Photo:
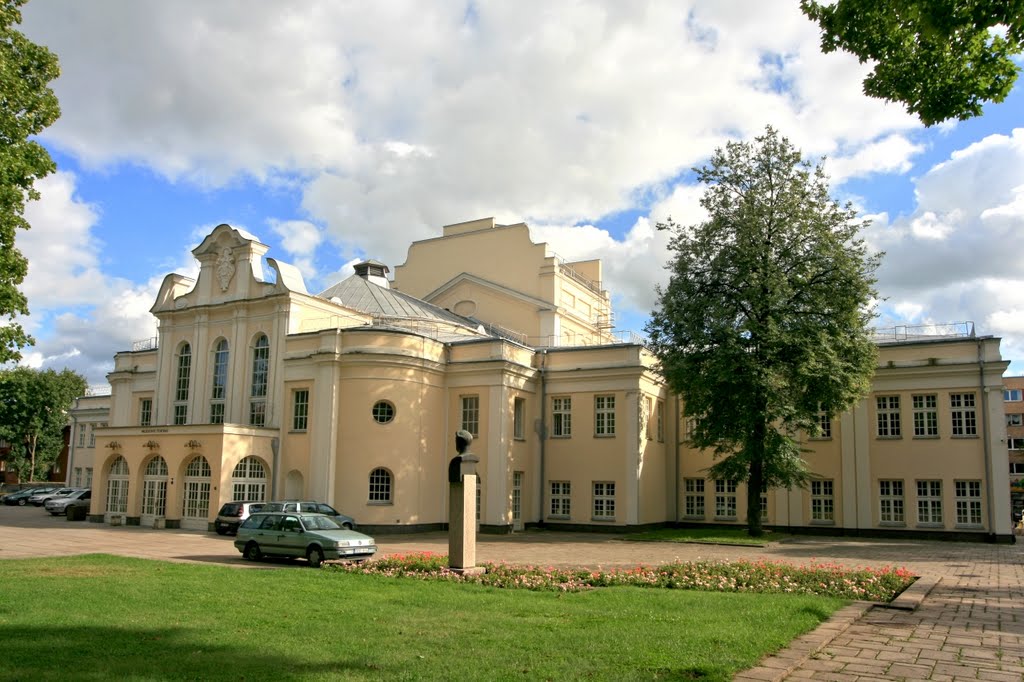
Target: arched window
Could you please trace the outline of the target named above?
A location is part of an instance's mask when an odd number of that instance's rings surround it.
[[[142,512],[143,516],[164,516],[166,512],[166,496],[168,476],[168,469],[165,459],[158,455],[148,463],[144,472],[143,485]]]
[[[123,456],[119,456],[111,463],[108,474],[106,511],[110,513],[126,513],[127,509],[129,478],[129,468],[127,462]]]
[[[261,502],[266,500],[267,473],[264,465],[261,460],[253,456],[249,456],[242,459],[235,467],[232,474],[232,501],[250,501]]]
[[[180,349],[178,355],[174,410],[174,424],[179,425],[187,423],[191,364],[191,349],[189,343],[184,343]]]
[[[371,503],[392,503],[393,477],[391,472],[384,468],[376,468],[370,473],[369,480],[369,492],[368,501]]]
[[[229,359],[228,342],[224,339],[220,339],[216,344],[213,356],[213,365],[210,410],[210,424],[223,424],[225,420],[225,409],[226,387],[228,372],[228,363]]]
[[[209,515],[209,504],[212,472],[208,462],[204,456],[197,455],[187,466],[183,489],[183,526],[193,528],[203,528]]]
[[[266,408],[269,366],[269,341],[267,335],[261,334],[256,339],[253,349],[249,424],[253,426],[264,426],[266,422]]]

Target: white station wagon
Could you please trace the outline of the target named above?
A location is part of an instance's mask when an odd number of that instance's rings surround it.
[[[325,559],[347,559],[362,561],[372,556],[377,550],[374,539],[361,533],[344,528],[332,518],[321,514],[297,512],[261,512],[250,515],[238,528],[234,544],[246,560],[257,561],[266,556],[305,557],[312,567],[319,567]]]

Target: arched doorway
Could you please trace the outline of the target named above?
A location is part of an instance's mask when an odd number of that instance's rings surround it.
[[[285,490],[284,499],[302,499],[305,497],[304,488],[304,481],[302,473],[296,469],[288,472],[285,482]]]
[[[109,521],[111,516],[125,516],[128,510],[129,466],[124,457],[120,455],[111,462],[108,473],[105,515],[105,520]]]
[[[208,530],[210,511],[209,509],[212,471],[208,462],[202,455],[197,455],[188,463],[183,484],[183,501],[181,527],[198,530]]]
[[[153,526],[155,519],[166,516],[166,508],[167,486],[169,474],[166,462],[162,456],[158,455],[149,461],[144,472],[141,518],[140,522],[142,526]]]

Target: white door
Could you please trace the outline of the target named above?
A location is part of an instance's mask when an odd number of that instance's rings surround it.
[[[519,471],[513,471],[512,501],[512,511],[513,531],[523,531],[522,512],[522,492],[523,472]]]

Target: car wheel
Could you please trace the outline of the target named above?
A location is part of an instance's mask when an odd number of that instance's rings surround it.
[[[217,534],[222,536],[226,534],[228,532],[224,529],[219,527],[215,529]]]
[[[17,504],[20,506],[25,506],[27,502],[27,500],[23,498],[17,501]]]
[[[250,561],[258,561],[262,558],[263,554],[257,543],[251,542],[246,545],[243,557]]]
[[[344,529],[349,530],[353,529],[352,528],[352,524],[348,522],[344,522],[342,525]]]
[[[324,560],[324,556],[322,550],[317,547],[311,547],[307,549],[306,557],[310,565],[314,568],[319,568]]]

